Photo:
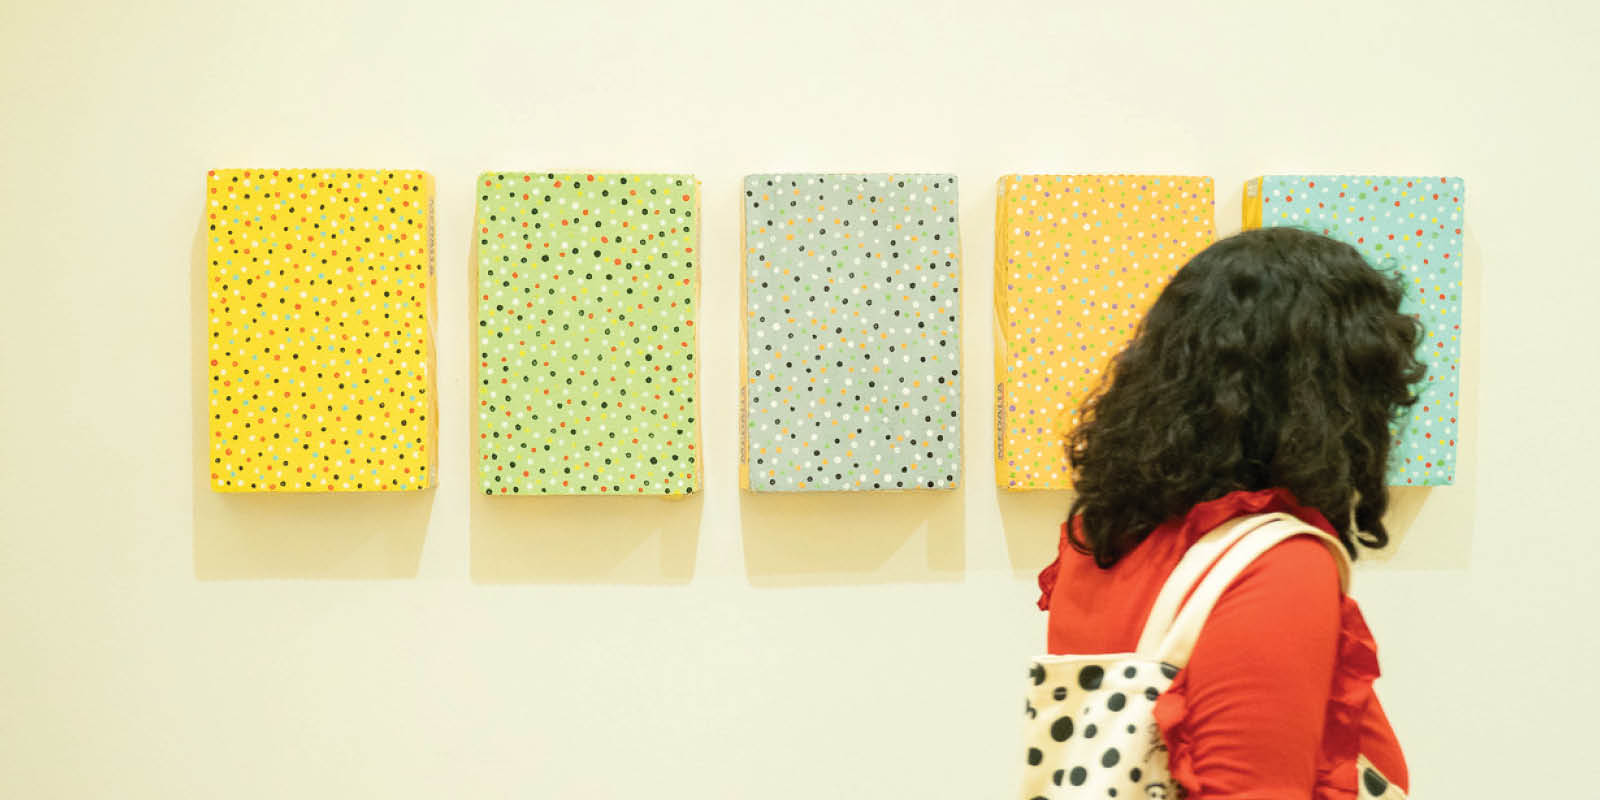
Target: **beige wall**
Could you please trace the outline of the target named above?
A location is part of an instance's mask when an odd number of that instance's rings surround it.
[[[0,15],[1,199],[0,375],[0,795],[11,797],[1007,798],[1017,777],[1021,663],[1044,642],[1031,575],[1048,560],[1065,496],[998,496],[992,487],[990,310],[994,178],[1008,171],[1178,171],[1216,176],[1220,230],[1237,229],[1242,180],[1263,172],[1454,173],[1468,180],[1466,352],[1460,484],[1398,497],[1399,553],[1359,571],[1356,588],[1383,648],[1383,694],[1411,761],[1418,797],[1566,796],[1587,793],[1595,714],[1596,523],[1580,518],[1595,492],[1596,147],[1596,6],[1506,2],[1178,3],[849,2],[730,3],[419,5],[288,1],[246,9],[230,3],[10,3]],[[197,249],[204,171],[210,166],[424,167],[438,178],[443,485],[417,497],[216,497],[197,481]],[[704,387],[709,491],[689,502],[586,500],[485,502],[469,493],[468,231],[474,173],[499,168],[615,168],[695,172],[704,183]],[[961,177],[966,267],[966,489],[942,496],[742,498],[735,485],[739,177],[776,170],[950,170]]]

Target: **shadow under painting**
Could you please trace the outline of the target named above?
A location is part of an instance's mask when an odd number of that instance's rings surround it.
[[[965,502],[963,489],[921,492],[862,492],[768,493],[741,491],[741,526],[747,574],[755,586],[826,585],[958,581],[965,571]]]

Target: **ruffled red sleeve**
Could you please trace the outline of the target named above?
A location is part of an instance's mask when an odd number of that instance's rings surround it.
[[[1282,543],[1263,555],[1226,590],[1210,615],[1189,662],[1158,700],[1155,715],[1169,750],[1169,762],[1174,775],[1194,800],[1233,798],[1301,800],[1311,795],[1320,778],[1320,750],[1326,725],[1330,685],[1334,684],[1337,649],[1342,646],[1338,574],[1333,558],[1317,539],[1299,538]]]
[[[1068,523],[1063,522],[1059,528],[1058,550],[1056,558],[1038,574],[1037,581],[1041,593],[1037,603],[1039,609],[1047,611],[1050,607],[1050,601],[1061,567],[1062,555],[1070,545],[1068,538]]]
[[[1357,605],[1348,597],[1341,598],[1337,653],[1322,735],[1321,753],[1316,760],[1315,786],[1310,796],[1318,800],[1349,800],[1358,796],[1357,758],[1362,754],[1365,728],[1373,711],[1382,717],[1372,687],[1379,674],[1376,646]],[[1169,750],[1169,766],[1172,776],[1195,797],[1200,797],[1202,782],[1195,761],[1195,731],[1189,716],[1188,699],[1190,670],[1180,671],[1170,688],[1159,697],[1153,714]],[[1406,791],[1408,782],[1403,761],[1396,763],[1398,752],[1384,753],[1374,761],[1390,779]]]
[[[1358,759],[1362,752],[1364,721],[1374,704],[1373,682],[1380,676],[1376,644],[1355,601],[1346,595],[1341,602],[1341,622],[1337,658],[1328,707],[1315,797],[1319,800],[1337,798],[1344,800],[1357,797]]]

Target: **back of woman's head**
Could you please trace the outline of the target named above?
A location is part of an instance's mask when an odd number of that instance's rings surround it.
[[[1323,236],[1290,228],[1266,228],[1224,238],[1202,251],[1177,273],[1152,306],[1129,345],[1114,360],[1100,388],[1083,406],[1080,423],[1067,440],[1077,494],[1071,511],[1080,521],[1072,543],[1105,567],[1115,562],[1163,521],[1232,491],[1284,488],[1328,517],[1354,557],[1356,528],[1365,547],[1383,547],[1389,540],[1381,519],[1389,501],[1384,481],[1390,448],[1390,425],[1398,411],[1417,401],[1411,387],[1425,371],[1415,356],[1422,335],[1420,323],[1398,311],[1402,290],[1398,282],[1371,267],[1354,248]]]

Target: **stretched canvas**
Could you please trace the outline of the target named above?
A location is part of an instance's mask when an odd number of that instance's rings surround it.
[[[1376,267],[1400,276],[1406,287],[1402,309],[1422,321],[1425,335],[1419,353],[1428,373],[1417,387],[1419,401],[1391,426],[1393,439],[1388,481],[1389,485],[1449,485],[1455,481],[1460,373],[1463,215],[1464,181],[1452,176],[1277,175],[1253,179],[1245,186],[1244,227],[1293,226],[1317,232],[1351,244]]]
[[[433,180],[421,171],[356,169],[218,169],[206,175],[207,338],[209,486],[220,492],[419,490],[435,483],[436,425],[433,364]]]
[[[1014,490],[1070,489],[1071,477],[1064,448],[1066,435],[1077,424],[1079,405],[1099,383],[1111,358],[1125,346],[1142,316],[1173,274],[1214,239],[1213,181],[1207,177],[1160,175],[1009,175],[999,181],[996,237],[994,310],[996,322],[996,476],[998,487]]]
[[[699,265],[698,184],[689,174],[487,172],[478,178],[475,222],[478,490],[487,495],[688,495],[700,487],[697,330]]]
[[[743,233],[744,289],[743,486],[757,492],[857,491],[954,488],[960,479],[960,256],[956,178],[946,174],[838,174],[798,173],[753,175],[746,177]]]

